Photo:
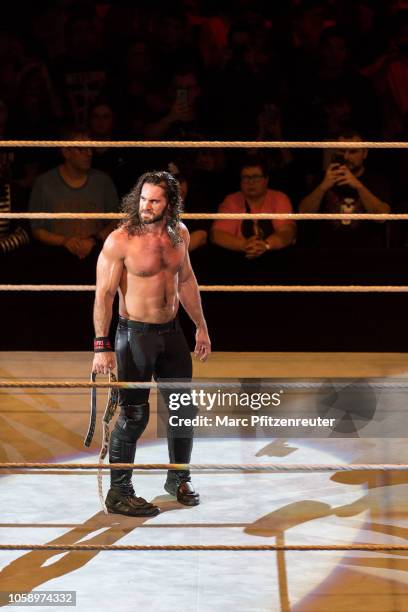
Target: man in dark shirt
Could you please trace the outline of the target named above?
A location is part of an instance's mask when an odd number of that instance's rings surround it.
[[[361,148],[342,148],[334,154],[322,180],[313,191],[302,200],[299,207],[299,213],[356,213],[385,214],[390,212],[389,197],[389,187],[385,178],[371,172],[365,168],[365,161],[367,157],[367,149]],[[329,246],[335,248],[378,248],[384,246],[384,226],[379,222],[344,220],[330,222],[323,220],[317,241],[319,246]],[[361,134],[350,130],[339,137],[339,142],[362,142]]]
[[[103,213],[118,212],[118,197],[114,184],[108,175],[91,167],[92,151],[89,147],[66,147],[61,150],[63,160],[61,164],[47,171],[36,179],[30,197],[29,208],[30,212],[75,213]],[[38,219],[31,222],[33,237],[39,244],[36,250],[37,257],[44,259],[44,265],[37,265],[45,272],[77,282],[80,278],[85,282],[94,278],[95,262],[103,242],[116,225],[115,221],[110,222],[93,219],[86,220],[82,219]],[[67,140],[88,140],[88,134],[80,128],[74,127],[65,130],[62,137]],[[48,265],[51,258],[54,266]]]

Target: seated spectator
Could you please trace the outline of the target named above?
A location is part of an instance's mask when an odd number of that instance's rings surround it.
[[[18,95],[13,112],[15,118],[14,137],[31,140],[53,138],[57,134],[59,122],[62,117],[62,106],[50,77],[48,69],[45,63],[38,61],[33,61],[26,64],[20,73]]]
[[[19,75],[18,97],[10,110],[12,135],[14,139],[33,140],[58,138],[62,113],[62,103],[56,92],[45,63],[36,59],[25,64]],[[31,188],[35,177],[56,163],[55,150],[48,148],[23,147],[15,152],[14,176],[19,177],[22,187],[27,190]]]
[[[189,185],[189,191],[192,195],[195,202],[200,201],[200,209],[194,208],[199,212],[217,212],[218,203],[223,201],[224,197],[233,190],[236,183],[236,179],[235,172],[231,171],[228,166],[228,160],[224,149],[208,148],[198,149],[193,161],[191,172],[188,179]]]
[[[107,174],[91,168],[92,150],[87,147],[68,147],[61,149],[63,161],[60,165],[39,176],[35,182],[30,199],[29,208],[31,212],[118,212],[118,198],[114,184]],[[49,257],[52,251],[53,260],[58,257],[58,275],[61,271],[60,266],[76,275],[81,269],[85,270],[85,266],[73,268],[75,260],[86,260],[90,262],[88,270],[94,278],[94,264],[99,248],[116,223],[97,220],[42,220],[32,221],[32,232],[35,239],[47,247],[45,256]],[[87,140],[88,136],[82,129],[70,128],[61,137],[66,140]]]
[[[164,2],[160,10],[154,11],[151,24],[155,37],[154,44],[152,48],[153,56],[153,63],[158,70],[170,71],[172,67],[181,64],[187,57],[194,67],[194,71],[201,69],[203,61],[198,48],[198,41],[191,28],[187,20],[185,10],[176,3],[165,5]]]
[[[210,74],[203,96],[207,112],[206,132],[218,138],[245,140],[256,138],[257,130],[257,118],[262,108],[262,103],[275,91],[281,91],[283,86],[280,71],[269,40],[253,32],[247,23],[236,24],[228,33],[228,46],[226,50],[224,62]]]
[[[88,126],[91,139],[98,140],[104,140],[108,141],[113,139],[115,124],[115,120],[113,108],[107,100],[98,100],[91,106],[88,117]],[[106,152],[108,148],[100,148],[99,153]]]
[[[52,64],[51,75],[61,99],[65,102],[64,114],[79,125],[85,125],[90,106],[100,95],[106,86],[108,72],[106,59],[102,50],[96,24],[97,20],[95,9],[88,3],[80,3],[73,6],[69,18],[66,23],[66,40],[67,48],[65,53]]]
[[[388,139],[398,138],[401,132],[408,113],[408,90],[407,86],[408,72],[408,64],[407,60],[408,50],[408,9],[398,11],[394,14],[391,23],[391,33],[388,51],[380,57],[370,66],[365,69],[364,73],[372,82],[381,102],[383,121],[383,136]]]
[[[297,62],[302,69],[308,68],[315,62],[318,52],[319,42],[325,27],[325,4],[323,1],[315,0],[311,2],[299,2],[292,14],[292,26],[293,30],[292,34],[294,50]]]
[[[15,212],[22,212],[24,209],[24,202],[21,190],[16,183],[12,181],[11,170],[12,154],[3,150],[0,153],[0,212],[4,213]],[[28,228],[24,222],[20,219],[14,222],[8,219],[0,219],[0,256],[12,252],[28,244],[30,240]],[[2,256],[2,278],[4,283],[4,260]]]
[[[0,31],[0,97],[11,109],[17,98],[20,72],[26,61],[25,53],[22,40],[17,34],[10,31],[4,24]]]
[[[107,173],[114,183],[120,197],[126,195],[134,185],[135,177],[149,170],[157,162],[152,160],[153,154],[145,149],[118,147],[97,147],[93,149],[92,167]],[[113,101],[110,97],[101,96],[91,105],[88,118],[88,128],[91,140],[103,141],[120,140],[124,130],[124,126],[119,124],[123,109],[117,107],[118,101],[115,97]]]
[[[377,173],[372,173],[364,167],[367,156],[367,149],[361,148],[340,148],[340,152],[334,153],[322,180],[318,183],[315,189],[301,201],[299,208],[300,213],[369,213],[374,214],[389,213],[391,209],[388,203],[390,190],[386,180]],[[384,246],[385,232],[381,224],[364,221],[342,220],[338,221],[323,221],[317,239],[319,246],[339,248],[362,248],[369,247],[376,248]],[[362,142],[362,136],[354,130],[344,131],[338,140],[342,143],[353,142]]]
[[[124,1],[106,4],[107,10],[104,20],[103,28],[104,32],[104,45],[109,56],[118,54],[118,50],[122,47],[123,43],[133,39],[135,36],[139,36],[146,33],[146,24],[150,17],[151,9],[143,3],[137,3]],[[123,60],[123,53],[119,52]]]
[[[134,164],[129,163],[132,155],[130,150],[116,147],[98,147],[93,148],[92,167],[106,173],[110,176],[116,187],[120,196],[125,195],[134,181]],[[120,139],[119,131],[117,127],[117,116],[113,106],[109,100],[100,98],[91,106],[88,119],[88,127],[91,140],[102,141],[108,141]]]
[[[29,7],[30,11],[29,13],[27,4],[25,8],[25,20],[30,30],[32,42],[40,56],[47,61],[52,61],[59,57],[64,51],[65,38],[64,33],[68,9],[67,2],[63,7],[63,3],[41,2]]]
[[[198,42],[200,53],[206,67],[218,66],[222,60],[227,42],[227,36],[231,23],[231,19],[229,15],[228,6],[223,3],[214,3],[211,7],[207,4],[205,7],[203,2],[194,2],[186,6],[188,23],[194,28],[195,35]]]
[[[190,254],[207,243],[208,233],[208,221],[204,220],[198,220],[190,219],[185,221],[190,233],[190,240],[188,249]],[[189,184],[186,177],[181,173],[177,165],[171,162],[168,167],[168,171],[172,173],[178,180],[180,187],[180,193],[183,203],[183,211],[188,213],[199,212],[205,212],[196,208],[189,196]]]
[[[163,96],[162,87],[162,82],[159,83],[160,90],[148,94],[146,100],[150,108],[150,119],[148,116],[145,132],[146,139],[173,139],[191,137],[202,132],[202,122],[200,102],[201,88],[196,71],[190,65],[186,64],[179,67],[173,75],[166,93]]]
[[[8,105],[4,99],[0,97],[0,139],[5,140],[10,139],[10,122]]]
[[[254,260],[260,258],[266,253],[280,250],[294,243],[296,232],[295,223],[290,220],[244,220],[216,220],[212,226],[211,239],[214,244],[230,251],[243,254],[245,260]],[[263,159],[254,156],[246,159],[241,166],[241,190],[227,196],[220,206],[218,212],[223,213],[293,213],[290,200],[283,192],[268,189],[268,174],[267,167]]]
[[[143,135],[146,114],[147,116],[150,110],[146,104],[146,96],[151,89],[151,84],[154,80],[154,76],[151,49],[149,43],[145,38],[138,37],[124,43],[118,48],[123,50],[116,58],[108,87],[111,97],[115,102],[115,108],[119,110],[120,115],[121,127],[126,133],[128,138],[140,139]]]
[[[359,125],[366,134],[379,136],[380,116],[377,97],[368,79],[358,72],[352,48],[346,34],[334,26],[323,30],[320,42],[317,65],[310,65],[309,70],[295,70],[291,86],[291,122],[293,133],[312,139],[324,139],[338,124],[344,130],[343,117],[345,113],[350,119],[349,125]]]
[[[276,190],[282,191],[288,195],[292,201],[297,201],[299,180],[297,174],[298,170],[296,160],[290,149],[281,147],[282,148],[267,149],[263,154],[267,162],[270,181]],[[279,141],[286,140],[286,137],[281,107],[272,98],[268,102],[264,104],[261,111],[258,116],[258,131],[257,140],[264,141]]]

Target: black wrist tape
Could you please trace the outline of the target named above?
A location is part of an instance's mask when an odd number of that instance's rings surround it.
[[[95,338],[94,339],[94,352],[113,352],[113,350],[110,339],[109,337],[97,337]]]

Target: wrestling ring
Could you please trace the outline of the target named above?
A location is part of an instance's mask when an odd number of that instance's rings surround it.
[[[107,569],[112,562],[117,576],[121,562],[115,555],[128,551],[188,554],[181,559],[180,571],[187,571],[191,563],[204,563],[210,579],[194,576],[193,585],[208,594],[211,604],[192,602],[190,610],[299,610],[304,611],[345,610],[352,604],[360,612],[367,610],[408,611],[408,586],[406,578],[407,529],[400,524],[407,516],[408,461],[403,437],[375,444],[366,440],[333,440],[335,448],[303,441],[259,439],[241,445],[239,440],[197,441],[199,456],[207,457],[215,449],[222,454],[223,462],[200,462],[189,465],[155,463],[158,448],[152,429],[141,452],[143,464],[106,464],[101,453],[96,461],[83,462],[78,441],[85,429],[86,407],[74,418],[71,441],[76,453],[67,452],[66,440],[60,440],[59,455],[76,457],[74,461],[60,462],[37,460],[44,445],[39,427],[33,452],[12,451],[10,434],[22,432],[27,439],[29,423],[21,415],[32,412],[44,393],[41,389],[57,389],[56,397],[44,397],[55,422],[58,405],[67,406],[74,395],[84,406],[89,390],[109,390],[108,402],[117,388],[148,387],[157,392],[157,383],[151,383],[83,380],[84,357],[79,357],[72,381],[58,378],[66,369],[62,354],[53,365],[52,354],[36,367],[29,356],[11,358],[14,368],[6,366],[7,355],[3,353],[0,382],[3,399],[0,416],[6,424],[5,450],[0,456],[0,475],[5,485],[3,489],[0,550],[7,563],[0,572],[0,592],[28,592],[49,579],[53,588],[71,588],[69,573],[89,566],[78,584],[86,584],[95,554],[109,552],[115,560],[104,559]],[[95,509],[91,520],[83,501],[97,496],[80,475],[97,474],[100,493],[103,471],[132,467],[137,477],[149,473],[162,476],[165,469],[191,469],[205,493],[202,505],[193,510],[180,509],[167,495],[161,515],[150,520],[104,514]],[[223,147],[227,148],[286,147],[338,148],[340,143],[270,142],[170,142],[2,141],[0,147],[110,146],[163,147]],[[188,558],[190,553],[275,553],[275,570],[259,584],[255,575],[265,565],[264,556],[248,568],[254,557],[246,556],[237,571],[247,571],[242,598],[225,602],[217,589],[217,579],[231,586],[221,560],[213,560],[214,568],[200,557]],[[201,285],[200,292],[407,293],[408,285]],[[324,220],[351,219],[372,220],[372,215],[293,214],[183,214],[186,219],[267,219]],[[386,356],[380,365],[378,354],[368,375],[403,379],[399,389],[407,389],[405,356]],[[59,504],[54,515],[49,509],[53,482],[64,475],[74,477],[80,491],[70,490],[75,499],[70,511],[68,497],[59,517]],[[120,219],[120,214],[64,213],[0,213],[0,219],[43,218]],[[94,285],[61,285],[3,284],[0,291],[93,292]],[[27,520],[7,508],[7,481],[18,496],[33,495],[33,508],[20,507]],[[299,364],[291,372],[287,363],[274,371],[274,376],[316,376],[316,371],[307,371],[306,361],[298,357]],[[334,359],[330,375],[348,376],[357,363],[350,357],[350,369],[342,358]],[[223,508],[223,493],[217,486],[217,478],[224,482],[233,475],[226,487],[233,506],[235,492],[241,508]],[[183,521],[173,523],[176,535],[163,545],[156,542],[171,526],[170,513],[182,512]],[[346,148],[407,148],[407,143],[350,143]],[[299,557],[305,553],[354,553],[349,557],[329,557],[309,562]],[[179,610],[174,588],[162,586],[170,601],[161,610]],[[217,361],[213,375],[228,376],[235,366],[227,357],[224,372]],[[215,517],[226,516],[226,543],[219,544],[216,537],[223,526]],[[47,544],[35,531],[35,519],[53,536]],[[29,544],[20,541],[21,525],[38,539]],[[291,594],[285,552],[294,556]],[[163,577],[162,561],[142,559]],[[382,220],[408,220],[405,214],[375,215]],[[142,592],[142,601],[157,597],[154,585]],[[50,564],[46,551],[69,554]],[[84,597],[81,610],[95,609],[89,597]],[[272,510],[266,514],[276,485],[278,498]],[[288,464],[287,457],[296,452],[303,461]],[[275,538],[274,544],[256,544],[260,537]],[[216,502],[206,517],[206,505],[214,494]],[[327,374],[327,361],[321,356],[321,377]],[[247,503],[245,491],[256,501],[259,509]],[[79,508],[82,526],[71,520]],[[335,480],[320,481],[320,474],[331,474]],[[16,551],[30,551],[28,559],[16,555]],[[30,372],[29,380],[19,373],[26,366]],[[345,589],[350,588],[350,597],[361,596],[361,600],[347,599]],[[356,553],[385,553],[381,556],[363,556]],[[263,356],[257,356],[257,368],[262,369]],[[9,454],[25,460],[6,461]],[[12,537],[4,541],[2,526]],[[264,461],[264,457],[279,457],[277,462]],[[36,484],[38,477],[46,479],[46,485]],[[115,544],[120,537],[130,540],[123,544]],[[21,578],[31,567],[32,577]],[[202,531],[207,528],[211,535],[203,538]],[[234,558],[227,556],[223,562],[234,563]],[[198,539],[194,541],[195,528],[200,529]],[[143,533],[132,540],[132,531]],[[366,586],[359,592],[363,576]],[[16,484],[19,477],[25,481],[21,486]],[[301,587],[292,587],[297,578]],[[52,427],[46,431],[49,438],[53,432]],[[203,376],[203,364],[197,373]],[[332,598],[330,605],[325,588]],[[380,461],[385,455],[390,461]],[[54,566],[54,571],[42,572]],[[125,609],[123,601],[118,609]]]

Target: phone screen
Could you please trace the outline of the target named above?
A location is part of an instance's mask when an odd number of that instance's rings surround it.
[[[346,162],[345,161],[344,154],[340,153],[335,153],[332,155],[331,162],[332,163],[342,165]]]
[[[179,88],[181,89],[177,89],[177,100],[178,104],[185,106],[188,106],[188,90],[183,88]]]

